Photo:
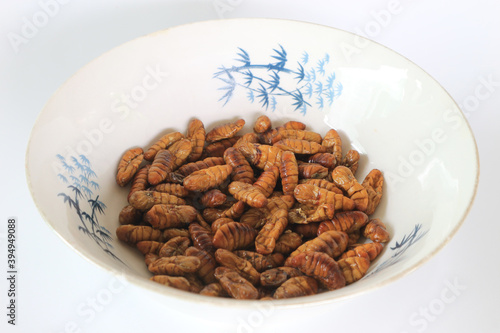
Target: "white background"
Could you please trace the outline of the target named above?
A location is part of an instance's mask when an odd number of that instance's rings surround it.
[[[0,5],[0,133],[1,137],[0,264],[0,332],[136,332],[157,331],[182,332],[303,332],[317,330],[324,332],[497,332],[500,326],[500,272],[499,249],[500,221],[497,214],[500,203],[498,172],[500,164],[499,136],[500,114],[500,8],[496,1],[430,0],[415,1],[407,0],[310,1],[273,0],[161,1],[157,0],[63,1],[56,7],[43,6],[56,0],[1,0]],[[172,26],[195,21],[239,17],[260,17],[283,18],[313,22],[361,34],[385,45],[415,62],[441,83],[462,108],[476,137],[481,159],[481,180],[474,205],[462,228],[445,248],[418,270],[385,287],[334,306],[325,306],[325,313],[312,313],[305,308],[302,316],[280,321],[271,314],[261,314],[252,318],[239,318],[248,323],[246,327],[232,317],[225,322],[196,321],[196,313],[178,313],[173,304],[159,304],[142,290],[130,285],[125,286],[102,270],[73,252],[50,229],[37,212],[27,188],[24,170],[24,156],[31,128],[44,104],[59,86],[81,67],[104,52],[133,38]],[[18,218],[18,279],[17,318],[15,327],[7,324],[6,243],[7,218],[12,216]],[[44,7],[54,14],[28,36],[23,37],[23,26],[35,19],[42,19]],[[15,33],[24,39],[20,45],[11,41]]]

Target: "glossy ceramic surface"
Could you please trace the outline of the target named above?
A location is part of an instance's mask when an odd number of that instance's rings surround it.
[[[178,303],[217,306],[247,307],[252,302],[209,298],[164,287],[148,280],[149,274],[139,253],[116,239],[115,231],[118,226],[118,214],[126,202],[127,191],[115,185],[115,174],[118,161],[125,150],[135,146],[147,147],[163,134],[173,130],[185,132],[188,121],[194,117],[201,119],[208,129],[223,122],[244,117],[248,133],[259,114],[269,115],[275,126],[289,120],[303,121],[314,131],[324,134],[330,128],[336,128],[342,136],[345,151],[352,147],[362,154],[357,177],[361,179],[373,168],[382,170],[386,180],[382,202],[374,215],[386,223],[392,238],[361,281],[341,289],[308,297],[274,302],[277,307],[319,304],[341,300],[389,283],[418,267],[445,245],[463,223],[474,197],[478,180],[478,159],[476,145],[468,124],[455,103],[441,86],[415,64],[385,47],[346,32],[312,24],[291,21],[256,19],[240,19],[203,22],[173,28],[136,39],[110,51],[88,64],[62,85],[45,106],[33,130],[26,156],[27,179],[34,199],[43,217],[59,236],[84,257],[116,275]]]

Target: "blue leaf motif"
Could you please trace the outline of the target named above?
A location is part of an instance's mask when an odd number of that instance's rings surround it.
[[[307,105],[305,103],[301,106],[300,111],[303,116],[305,116],[307,111]]]
[[[269,88],[271,93],[279,86],[280,82],[280,78],[276,71],[273,71],[271,75],[269,76],[271,77],[269,81],[268,82]]]
[[[88,201],[92,206],[93,208],[99,212],[99,213],[104,214],[104,209],[106,209],[107,208],[105,204],[101,201],[99,199],[99,195],[97,195],[95,199],[89,199]]]
[[[299,61],[298,63],[299,67],[297,70],[297,74],[296,72],[297,76],[294,78],[298,79],[297,83],[299,83],[303,80],[305,75],[303,66],[302,66]]]
[[[302,55],[302,56],[301,60],[304,65],[307,64],[308,60],[309,60],[309,56],[307,52],[304,51]]]
[[[314,68],[311,68],[310,72],[309,70],[310,76],[310,80],[311,82],[315,82],[316,80],[316,72]]]
[[[228,71],[225,68],[225,74],[226,72],[228,78],[220,77],[216,77],[220,80],[226,83],[227,85],[218,89],[219,90],[226,90],[226,93],[218,100],[220,101],[224,99],[225,99],[224,106],[232,97],[233,93],[236,86],[236,82],[233,75]]]
[[[56,175],[67,184],[69,179],[73,184],[67,185],[68,193],[58,193],[57,196],[63,198],[63,203],[68,205],[70,210],[73,210],[79,222],[77,229],[94,241],[97,246],[117,260],[124,264],[126,264],[110,251],[113,247],[110,242],[113,241],[112,233],[99,224],[99,214],[104,214],[104,210],[107,208],[103,201],[99,200],[99,195],[93,198],[94,193],[92,189],[97,190],[100,188],[97,182],[88,178],[97,178],[96,173],[92,170],[90,161],[83,155],[78,155],[79,159],[74,156],[68,157],[73,165],[69,165],[65,162],[65,158],[58,154],[56,156],[62,163],[66,165],[65,169],[69,173],[73,173],[68,178],[62,173]]]
[[[107,241],[107,242],[106,242],[108,246],[112,247],[110,243],[108,242],[111,241],[112,239],[110,235],[109,237],[109,233],[105,232],[102,230],[96,230],[96,233],[100,235],[101,237]]]
[[[251,102],[253,103],[254,101],[254,94],[252,90],[249,90],[247,93],[247,97],[250,101]]]
[[[326,96],[330,107],[332,104],[335,96],[335,92],[333,88],[331,88],[326,91]]]
[[[71,209],[74,205],[74,202],[69,196],[64,193],[58,193],[57,197],[58,196],[62,196],[63,197],[63,201],[64,203],[68,203]]]
[[[88,186],[89,185],[89,181],[83,174],[79,176],[80,182],[83,183]]]
[[[323,90],[323,84],[319,81],[315,83],[316,88],[314,92],[319,96],[322,94]]]
[[[280,101],[293,105],[295,111],[299,111],[305,115],[309,107],[313,106],[322,109],[327,103],[331,104],[336,96],[342,92],[342,86],[338,84],[335,87],[335,73],[329,70],[327,76],[327,66],[330,62],[330,55],[326,52],[322,58],[312,59],[308,52],[304,51],[299,55],[299,59],[294,67],[289,67],[288,56],[286,49],[281,43],[277,47],[271,49],[270,61],[262,63],[252,63],[246,48],[238,47],[236,51],[233,64],[229,66],[219,66],[213,76],[224,84],[217,89],[223,92],[219,99],[225,105],[230,101],[237,91],[242,90],[250,103],[258,103],[266,109],[276,110]]]
[[[428,230],[422,232],[422,224],[416,224],[413,229],[409,234],[405,234],[401,240],[396,242],[395,246],[389,248],[394,252],[391,257],[386,260],[377,266],[377,268],[364,277],[366,278],[371,275],[395,264],[401,261],[404,257],[405,252],[414,244],[427,234]]]
[[[93,193],[87,186],[83,186],[82,184],[82,190],[88,197],[92,196]]]
[[[87,178],[96,177],[97,177],[96,173],[89,167],[88,166],[84,166],[84,171]]]
[[[80,155],[79,156],[82,163],[88,166],[90,166],[90,162],[86,157],[86,156],[82,154]]]
[[[100,226],[101,230],[102,230],[107,233],[110,234],[111,234],[111,232],[103,226]],[[106,208],[105,205],[104,208]]]
[[[325,75],[325,71],[324,67],[325,65],[325,61],[326,60],[322,59],[318,61],[317,67],[318,73],[322,75],[323,76]]]
[[[261,93],[256,96],[259,98],[260,98],[260,102],[261,102],[263,107],[267,108],[269,104],[269,96],[266,90],[262,84],[260,84],[260,89],[257,90]]]
[[[75,167],[72,166],[67,164],[65,161],[62,161],[63,166],[66,170],[68,172],[71,174],[75,171]]]
[[[327,79],[326,88],[330,89],[331,88],[333,87],[333,84],[335,80],[335,73],[333,73],[329,75]]]
[[[72,156],[71,159],[71,160],[76,167],[80,170],[84,170],[84,166],[80,163],[76,157]]]
[[[67,178],[63,175],[59,173],[57,176],[65,183],[69,183],[68,182]]]
[[[277,102],[275,96],[271,96],[270,103],[271,110],[274,112],[276,109]]]
[[[291,105],[295,106],[295,110],[299,109],[300,108],[304,105],[304,101],[302,93],[301,94],[300,90],[297,90],[297,93],[292,94],[293,98],[295,101],[296,102]]]
[[[311,98],[313,93],[313,88],[311,83],[307,83],[309,84],[305,85],[305,90],[304,94],[305,94],[309,97],[307,98]]]
[[[91,216],[85,211],[80,214],[87,220],[91,222],[93,222]]]
[[[241,52],[237,54],[240,58],[238,58],[234,59],[240,62],[244,63],[245,67],[246,66],[250,65],[250,58],[247,52],[243,49],[242,48],[238,48]]]
[[[305,71],[304,81],[309,82],[311,81],[311,74],[307,71],[306,73]]]
[[[278,62],[273,64],[271,64],[279,70],[281,69],[285,66],[287,59],[287,54],[282,45],[279,45],[281,50],[273,49],[277,54],[278,55],[274,55],[271,57],[279,61]]]
[[[340,96],[342,92],[343,88],[343,86],[339,81],[337,84],[336,91],[335,95],[338,96]]]
[[[114,258],[115,259],[121,262],[125,265],[126,265],[123,261],[116,256],[113,252],[108,249],[104,249],[104,252],[108,254]]]
[[[411,245],[420,239],[426,233],[418,235],[421,229],[422,229],[422,225],[420,224],[416,224],[414,228],[408,235],[404,235],[402,240],[399,243],[397,240],[395,246],[391,247],[390,246],[391,250],[395,250],[407,245]]]
[[[85,227],[79,226],[78,225],[78,230],[81,231],[89,237],[92,238],[92,237],[89,230],[84,228]]]
[[[243,73],[243,74],[245,77],[245,84],[248,88],[251,85],[254,77],[252,72],[249,70]]]
[[[317,97],[317,101],[316,104],[320,107],[318,108],[323,109],[324,105],[324,101],[322,97],[320,96]]]
[[[90,181],[90,186],[92,186],[92,188],[96,189],[100,189],[100,187],[98,183],[94,181]]]
[[[227,73],[229,69],[227,69],[223,66],[218,68],[219,71],[218,71],[214,73],[213,78],[218,78],[223,74],[227,74]]]

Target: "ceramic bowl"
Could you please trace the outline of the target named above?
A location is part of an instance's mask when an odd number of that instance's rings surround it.
[[[357,149],[361,155],[357,176],[359,180],[376,167],[385,175],[384,196],[374,215],[385,223],[392,237],[362,280],[341,289],[306,297],[275,301],[274,306],[281,308],[337,302],[394,281],[420,266],[439,251],[453,236],[462,224],[472,204],[478,181],[478,155],[473,134],[458,106],[441,86],[420,68],[407,59],[385,47],[356,35],[328,27],[293,21],[262,19],[237,19],[202,22],[175,27],[133,40],[109,51],[82,68],[58,89],[43,109],[33,129],[26,156],[27,179],[34,200],[45,221],[72,249],[105,270],[166,299],[176,305],[245,308],[256,301],[205,297],[152,283],[141,254],[115,237],[119,212],[127,203],[127,190],[117,186],[115,180],[117,165],[124,151],[134,146],[147,147],[168,131],[185,132],[189,120],[199,117],[208,129],[225,122],[243,118],[247,121],[244,131],[250,132],[258,115],[267,115],[275,126],[290,120],[302,121],[312,130],[322,134],[331,128],[337,129],[342,137],[344,150]]]

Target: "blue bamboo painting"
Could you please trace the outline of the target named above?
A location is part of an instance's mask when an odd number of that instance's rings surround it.
[[[336,98],[341,95],[343,87],[341,83],[336,80],[335,72],[328,66],[330,62],[330,56],[327,52],[318,59],[312,59],[308,53],[304,51],[297,62],[290,62],[288,54],[281,44],[277,48],[273,49],[268,61],[264,63],[253,62],[249,52],[242,48],[238,48],[234,65],[228,67],[224,66],[219,67],[213,77],[221,81],[224,85],[218,89],[223,93],[219,100],[225,105],[231,100],[237,89],[245,93],[248,101],[252,103],[256,102],[266,109],[276,110],[279,102],[285,105],[292,105],[295,111],[299,111],[302,115],[306,115],[307,111],[314,107],[321,109],[331,106]]]
[[[376,269],[369,273],[366,277],[371,275],[395,264],[405,258],[404,254],[406,251],[423,237],[426,235],[429,230],[422,231],[422,224],[416,224],[411,232],[407,234],[405,234],[401,240],[396,242],[394,246],[390,247],[390,250],[394,251],[391,257],[379,265],[378,265]]]
[[[68,204],[70,208],[75,210],[80,222],[78,229],[90,238],[106,253],[115,259],[123,263],[112,251],[113,247],[111,243],[112,239],[111,232],[99,223],[99,216],[105,215],[106,205],[99,199],[99,195],[93,193],[99,190],[100,186],[97,182],[97,175],[91,167],[91,164],[85,155],[71,156],[68,160],[58,153],[57,157],[66,172],[56,175],[63,183],[68,184],[67,189],[70,191],[66,193],[58,193],[57,196],[63,197],[64,203]]]

